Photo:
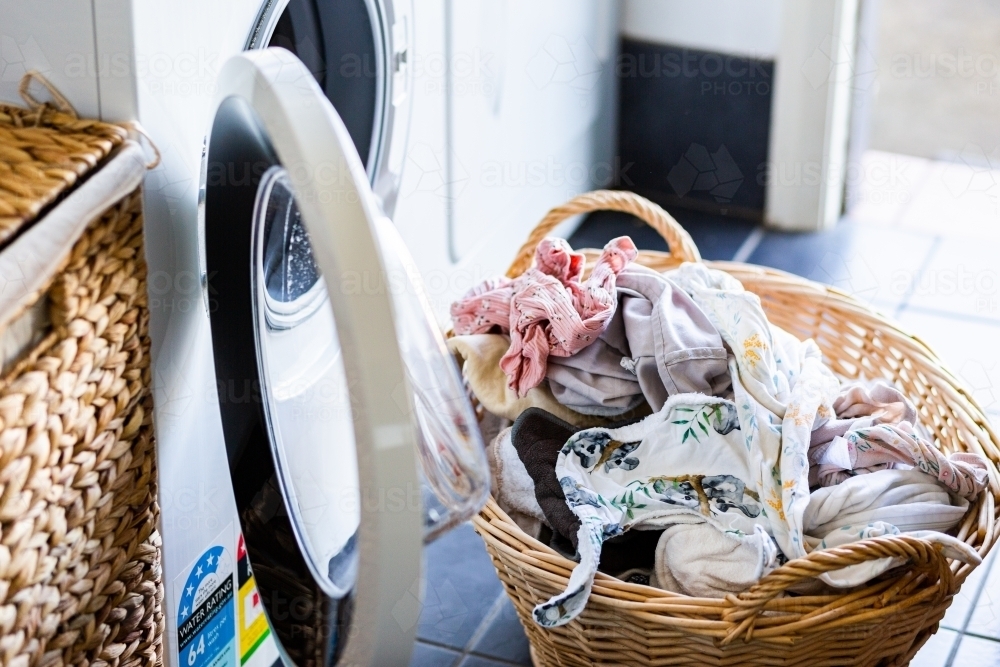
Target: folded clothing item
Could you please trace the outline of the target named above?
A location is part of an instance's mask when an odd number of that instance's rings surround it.
[[[601,548],[597,568],[622,580],[649,585],[678,593],[708,597],[723,597],[726,593],[743,590],[784,560],[767,532],[756,530],[747,541],[728,535],[696,516],[686,515],[674,519],[685,523],[674,524],[666,530],[630,530],[605,540]],[[511,433],[511,441],[534,484],[535,499],[545,516],[544,520],[555,534],[549,543],[570,558],[576,557],[580,520],[566,504],[566,498],[555,472],[555,463],[564,444],[580,430],[540,409],[530,408],[515,421]]]
[[[535,264],[515,280],[493,279],[473,289],[451,307],[454,332],[459,335],[490,332],[495,326],[511,336],[510,347],[499,362],[508,379],[508,385],[521,398],[544,379],[549,356],[570,356],[592,343],[604,332],[617,306],[616,277],[638,254],[634,244],[628,236],[614,239],[606,245],[589,278],[581,283],[585,256],[573,252],[564,239],[544,238],[536,249]]]
[[[677,523],[664,530],[656,547],[654,571],[657,585],[666,590],[691,596],[720,598],[730,593],[739,593],[752,587],[760,578],[780,565],[784,559],[773,540],[761,526],[757,526],[751,535],[735,536],[703,521],[689,523]]]
[[[869,383],[857,382],[843,386],[833,405],[838,418],[855,418],[861,416],[873,416],[882,423],[894,423],[902,421],[914,422],[916,418],[915,407],[900,391],[883,380],[876,380]]]
[[[912,403],[899,391],[883,380],[876,380],[868,383],[857,382],[842,386],[832,406],[836,417],[817,420],[811,438],[811,445],[820,445],[831,441],[834,437],[843,436],[850,430],[882,423],[897,423],[905,421],[912,424],[916,424],[916,410]]]
[[[596,426],[606,422],[604,418],[579,414],[559,403],[552,395],[547,384],[543,383],[527,392],[524,396],[518,397],[514,391],[507,386],[505,374],[498,363],[509,347],[510,341],[506,335],[494,334],[475,334],[455,336],[447,340],[448,349],[459,358],[463,376],[469,387],[485,410],[494,415],[513,421],[528,408],[537,407],[555,415],[560,419],[580,427]]]
[[[903,532],[922,530],[948,531],[958,525],[969,507],[969,501],[951,492],[934,477],[915,469],[894,469],[878,471],[846,479],[838,484],[813,490],[803,517],[803,527],[806,534],[815,540],[815,544],[829,533],[851,525],[863,525],[878,521],[890,523]]]
[[[906,534],[929,539],[949,549],[950,556],[973,564],[978,557],[957,540],[943,533],[959,525],[968,507],[968,501],[950,492],[934,478],[917,470],[884,470],[848,479],[835,486],[820,488],[812,493],[804,515],[803,525],[809,550],[830,548],[871,537]],[[664,530],[656,547],[655,580],[659,587],[682,594],[715,598],[747,590],[762,577],[786,561],[771,537],[758,526],[754,535],[736,539],[706,522],[696,520],[690,523],[678,523]],[[888,558],[861,564],[830,573],[828,579],[843,587],[857,585],[901,563]]]
[[[619,306],[606,329],[595,342],[569,357],[549,357],[546,375],[547,383],[555,400],[576,412],[583,414],[612,417],[625,413],[643,403],[644,399],[642,389],[635,374],[624,326],[623,311]]]
[[[555,474],[570,509],[578,521],[576,544],[581,560],[573,572],[566,591],[534,609],[534,619],[544,627],[558,626],[574,618],[584,607],[602,556],[603,542],[628,530],[662,528],[689,521],[706,522],[721,532],[728,531],[736,541],[755,534],[757,525],[768,525],[769,520],[754,477],[733,403],[701,394],[679,394],[670,398],[661,411],[637,423],[616,429],[590,429],[576,433],[562,446],[555,463]]]
[[[836,437],[828,444],[810,449],[809,458],[814,476],[823,487],[838,484],[857,474],[891,467],[897,464],[911,465],[923,472],[933,476],[953,492],[967,499],[974,499],[986,486],[988,474],[985,461],[980,455],[972,453],[959,453],[946,455],[916,434],[908,421],[897,424],[882,424],[851,430],[843,437]]]
[[[524,532],[537,539],[541,532],[541,526],[545,517],[535,498],[534,482],[527,472],[511,442],[511,426],[499,433],[487,448],[487,458],[491,473],[491,491],[498,504]]]
[[[702,393],[717,396],[729,386],[727,355],[721,336],[705,314],[686,293],[661,274],[642,266],[632,264],[618,274],[616,283],[618,308],[607,328],[595,342],[572,356],[550,358],[546,374],[555,398],[561,403],[583,414],[617,415],[629,410],[644,398],[654,411],[659,410],[670,395],[681,393]]]
[[[952,557],[967,562],[977,562],[975,552],[971,556],[964,544],[947,535],[943,531],[951,530],[961,522],[969,506],[969,501],[953,493],[933,476],[915,469],[885,469],[849,478],[836,485],[815,489],[811,494],[803,519],[806,545],[810,551],[839,546],[850,542],[877,536],[902,534],[920,537],[942,545]],[[824,581],[834,586],[845,587],[862,583],[902,563],[890,558],[867,562],[825,574]]]
[[[519,458],[533,483],[536,502],[542,512],[546,524],[570,543],[574,551],[578,549],[577,538],[581,522],[567,504],[564,492],[555,471],[556,462],[563,446],[578,429],[546,411],[536,408],[529,408],[515,421],[511,431],[511,442]]]
[[[916,410],[912,403],[899,391],[882,380],[867,383],[855,383],[842,387],[832,406],[836,416],[818,422],[811,435],[809,454],[810,470],[810,485],[830,486],[838,484],[853,476],[891,468],[899,464],[916,467],[926,473],[933,475],[955,493],[970,499],[985,488],[987,474],[984,459],[977,454],[967,453],[945,455],[915,432]]]
[[[895,526],[882,521],[875,521],[861,525],[849,525],[832,532],[817,545],[817,549],[833,548],[853,542],[871,538],[904,534],[925,540],[939,546],[943,556],[977,566],[982,560],[978,553],[972,547],[952,536],[933,530],[923,530],[903,532]],[[907,558],[884,558],[865,562],[837,570],[824,573],[820,580],[833,586],[843,588],[858,585],[895,567],[906,564]],[[797,591],[808,594],[811,590],[806,586]]]
[[[576,557],[579,520],[566,503],[564,494],[555,473],[555,463],[562,446],[579,429],[538,408],[529,408],[515,422],[513,426],[496,446],[497,458],[505,462],[496,466],[499,477],[509,473],[511,480],[497,479],[495,496],[502,507],[507,506],[523,515],[541,518],[545,526],[552,531],[552,536],[543,540],[571,559]],[[599,560],[599,570],[618,576],[622,572],[638,568],[652,570],[654,562],[654,554],[660,531],[633,530],[606,541]],[[531,482],[532,498],[523,497],[529,485],[522,475],[527,475]],[[508,446],[516,452],[518,463],[511,461]],[[511,498],[510,494],[520,494],[521,498]]]

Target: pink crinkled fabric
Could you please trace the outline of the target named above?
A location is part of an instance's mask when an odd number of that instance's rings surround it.
[[[508,333],[510,326],[510,304],[514,290],[514,281],[503,276],[489,279],[471,289],[458,301],[452,304],[450,311],[453,325],[453,330],[456,335],[463,335],[489,333],[494,326],[500,327],[502,333]]]
[[[521,397],[545,378],[548,356],[571,356],[591,343],[604,332],[617,307],[616,277],[639,253],[628,236],[614,239],[606,245],[590,277],[581,282],[585,261],[582,253],[574,253],[565,239],[545,238],[536,249],[535,265],[516,279],[499,278],[486,281],[471,290],[451,307],[454,332],[459,335],[486,333],[496,326],[511,336],[511,346],[499,363],[508,378],[508,385]]]

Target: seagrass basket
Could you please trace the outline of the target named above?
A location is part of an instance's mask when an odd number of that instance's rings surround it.
[[[66,665],[115,667],[160,664],[163,627],[160,545],[153,440],[147,304],[140,189],[143,153],[120,126],[77,118],[68,103],[55,108],[26,96],[30,108],[0,105],[0,321],[4,355],[0,381],[0,665],[21,667]]]
[[[788,562],[743,593],[721,599],[697,598],[625,582],[599,572],[584,613],[565,626],[545,630],[532,621],[532,607],[565,589],[574,563],[526,534],[491,499],[474,522],[528,636],[536,666],[643,665],[906,665],[937,627],[958,588],[973,568],[947,559],[926,541],[906,536],[875,538],[821,551]],[[842,291],[770,269],[730,262],[708,262],[709,266],[728,272],[759,296],[770,321],[802,339],[813,338],[824,353],[826,363],[843,379],[886,378],[907,394],[917,407],[921,423],[933,434],[936,446],[946,452],[970,451],[984,455],[989,461],[989,486],[969,511],[955,534],[985,556],[997,538],[998,463],[1000,456],[997,434],[968,392],[924,343]],[[660,207],[629,192],[598,191],[580,196],[547,213],[513,260],[507,276],[516,277],[530,266],[537,243],[560,222],[573,215],[599,210],[625,211],[643,220],[663,235],[671,252],[641,251],[636,262],[661,271],[701,258],[690,236]],[[785,594],[790,586],[828,571],[887,556],[906,559],[908,564],[857,589],[832,594],[801,596]],[[599,252],[585,249],[589,268]]]

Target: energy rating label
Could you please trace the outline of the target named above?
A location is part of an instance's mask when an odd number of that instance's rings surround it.
[[[237,549],[238,596],[237,609],[239,636],[240,664],[245,665],[271,633],[264,610],[260,593],[257,588],[248,557],[243,536],[239,535]]]
[[[235,631],[236,627],[234,598],[235,592],[234,564],[231,551],[221,541],[208,547],[190,567],[178,596],[177,622],[178,632],[177,638],[179,667],[236,667]]]

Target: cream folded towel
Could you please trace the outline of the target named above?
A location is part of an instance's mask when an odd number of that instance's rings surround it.
[[[655,573],[658,586],[669,591],[699,597],[721,598],[730,593],[738,593],[749,589],[763,576],[779,566],[778,550],[773,540],[762,527],[757,526],[754,534],[740,536],[725,532],[706,522],[676,524],[664,530],[657,545],[655,556]]]

